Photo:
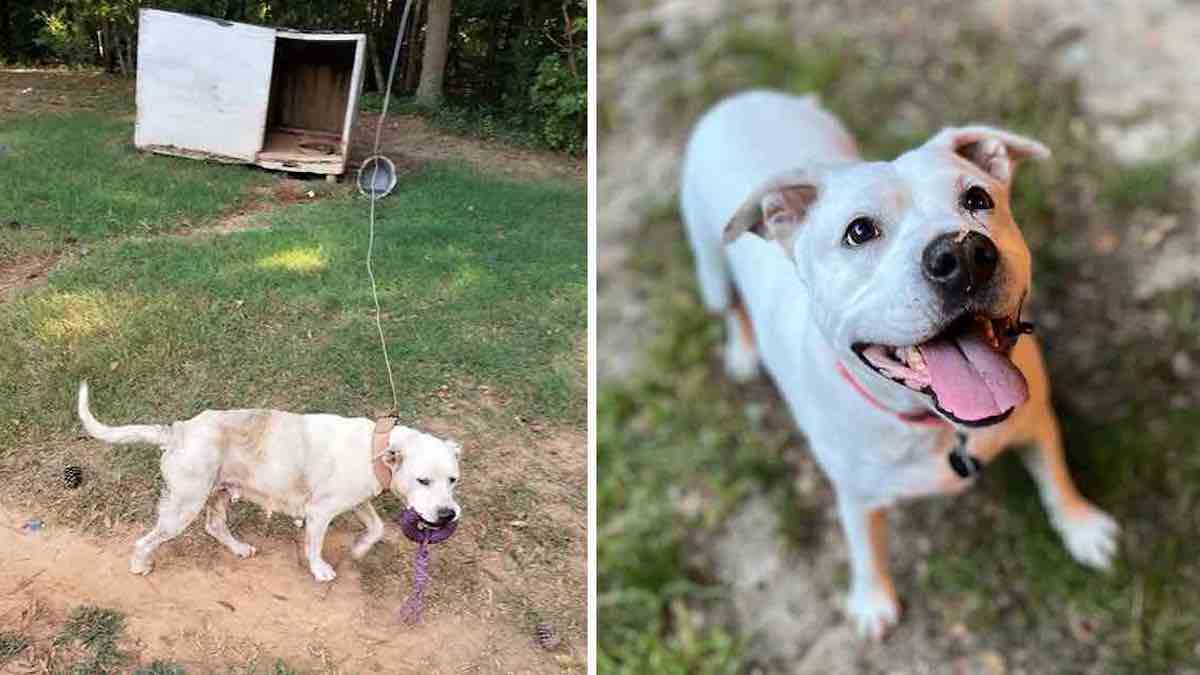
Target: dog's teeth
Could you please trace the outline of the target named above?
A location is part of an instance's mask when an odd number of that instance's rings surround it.
[[[910,348],[909,367],[915,370],[922,371],[927,368],[925,361],[919,349],[915,348]]]

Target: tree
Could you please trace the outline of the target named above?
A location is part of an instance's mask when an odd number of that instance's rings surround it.
[[[452,0],[430,0],[428,4],[425,42],[420,79],[416,94],[417,101],[426,104],[436,104],[442,99],[444,78],[449,48],[449,34]]]

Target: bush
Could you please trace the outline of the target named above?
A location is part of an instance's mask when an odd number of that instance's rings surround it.
[[[547,55],[539,64],[535,80],[530,90],[530,96],[534,109],[542,119],[541,137],[544,143],[551,148],[579,154],[584,150],[586,142],[587,104],[586,51],[579,49],[576,58],[576,71],[572,72],[560,54]]]

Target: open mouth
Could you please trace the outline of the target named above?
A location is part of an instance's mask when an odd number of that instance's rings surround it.
[[[939,412],[955,422],[968,426],[987,426],[1005,420],[1014,408],[1028,399],[1028,386],[1024,376],[1010,358],[1012,349],[1021,334],[1028,331],[1028,325],[1019,322],[1019,316],[994,318],[978,313],[965,313],[929,339],[913,345],[899,347],[872,343],[856,343],[852,348],[862,361],[878,374],[913,390],[930,396]]]

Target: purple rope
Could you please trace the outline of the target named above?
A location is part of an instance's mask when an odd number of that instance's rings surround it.
[[[419,545],[414,564],[413,590],[397,613],[397,620],[411,624],[420,623],[424,606],[424,592],[429,580],[429,544],[445,541],[456,531],[457,521],[433,528],[427,526],[422,527],[422,519],[412,508],[402,511],[397,520],[406,536]]]

